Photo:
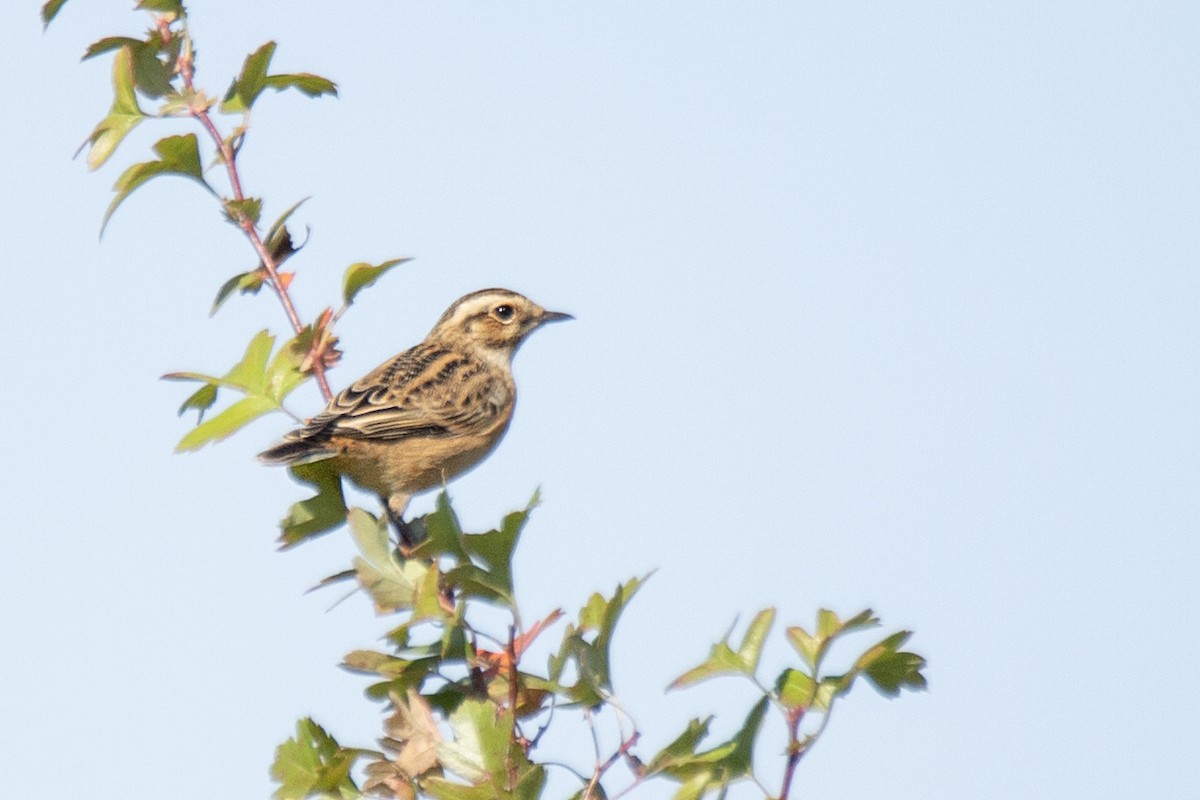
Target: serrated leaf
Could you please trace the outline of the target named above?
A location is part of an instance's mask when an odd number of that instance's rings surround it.
[[[50,24],[60,11],[66,0],[49,0],[42,6],[41,13],[44,29]]]
[[[337,96],[336,84],[328,79],[309,73],[285,74],[273,75],[266,77],[266,85],[278,91],[290,88],[295,88],[307,96],[316,97],[328,94]]]
[[[157,160],[135,164],[126,169],[114,184],[115,196],[104,216],[102,232],[115,211],[132,192],[151,179],[163,175],[179,175],[195,181],[208,191],[215,194],[203,177],[196,136],[191,134],[166,137],[156,142],[152,149],[161,157]]]
[[[158,98],[173,92],[172,80],[175,76],[175,68],[178,45],[175,44],[169,48],[170,52],[163,53],[160,44],[148,43],[141,43],[130,48],[133,55],[133,74],[136,88],[149,98]]]
[[[509,766],[515,767],[518,759],[523,758],[512,745],[510,739],[513,720],[511,712],[500,709],[494,702],[469,698],[463,701],[449,718],[454,740],[442,742],[438,748],[438,759],[445,768],[473,783],[478,784],[494,780],[494,786],[505,786]]]
[[[273,795],[276,800],[303,800],[315,794],[347,796],[343,793],[357,794],[357,790],[349,776],[350,770],[361,751],[343,748],[319,725],[308,717],[297,722],[296,735],[278,747],[275,760],[271,767],[271,775],[280,785]]]
[[[302,382],[305,376],[296,365],[302,357],[295,352],[297,347],[301,347],[303,333],[284,345],[274,359],[267,363],[275,339],[264,329],[251,340],[242,359],[221,378],[200,373],[180,372],[165,374],[164,379],[197,381],[211,385],[234,388],[247,396],[187,433],[176,447],[177,451],[194,450],[208,443],[224,439],[259,416],[279,409],[284,396]]]
[[[646,766],[646,772],[647,776],[681,766],[689,762],[694,755],[697,747],[702,740],[708,735],[709,725],[714,717],[710,716],[704,720],[693,719],[689,722],[687,728],[674,740],[657,753]]]
[[[835,634],[840,630],[842,624],[836,613],[828,609],[820,609],[818,613],[817,636],[822,639],[826,639]]]
[[[143,41],[135,38],[120,36],[113,36],[101,39],[88,46],[81,60],[87,60],[102,54],[125,47],[134,48],[145,45]]]
[[[280,524],[281,532],[279,539],[281,548],[285,549],[338,527],[346,521],[348,511],[345,503],[341,479],[326,460],[289,466],[289,471],[295,478],[316,488],[317,495],[293,504]]]
[[[185,400],[178,410],[178,416],[182,416],[188,409],[197,409],[198,413],[197,423],[202,423],[205,411],[214,405],[218,396],[218,386],[213,384],[205,384]]]
[[[258,396],[248,396],[236,402],[190,431],[180,440],[175,449],[176,452],[194,451],[210,443],[214,443],[225,439],[258,417],[277,409],[277,405],[266,399]]]
[[[185,12],[181,0],[139,0],[134,7],[140,10],[145,10],[173,14],[177,16],[183,16]]]
[[[411,609],[416,593],[426,574],[431,568],[430,564],[414,560],[401,561],[397,556],[389,540],[386,521],[377,519],[362,509],[351,508],[347,517],[353,537],[362,555],[352,560],[360,584],[372,598],[377,610],[382,613]]]
[[[701,797],[713,787],[723,789],[732,783],[745,778],[751,774],[754,745],[769,701],[765,696],[754,705],[745,719],[739,731],[729,740],[703,752],[687,754],[682,746],[675,748],[668,765],[662,765],[659,772],[684,783],[675,797],[679,797],[688,786],[688,792],[697,792],[694,797]],[[690,725],[685,735],[699,740]]]
[[[260,218],[263,202],[261,198],[249,197],[240,200],[228,199],[223,202],[223,212],[226,219],[236,226],[243,227],[247,222],[252,226],[256,227]]]
[[[921,671],[926,664],[925,658],[910,652],[890,652],[874,659],[863,671],[864,676],[885,696],[896,697],[902,689],[923,690],[927,688],[927,682]]]
[[[709,655],[705,661],[676,678],[668,687],[669,690],[687,687],[714,677],[735,674],[743,674],[753,679],[766,636],[773,622],[775,612],[772,607],[758,613],[748,627],[738,651],[734,651],[728,643],[729,634],[711,647]]]
[[[346,306],[351,305],[359,292],[372,285],[389,270],[398,265],[413,260],[409,258],[396,258],[374,265],[364,262],[358,262],[351,265],[346,269],[343,280],[343,298]]]
[[[276,43],[270,40],[245,59],[242,70],[238,77],[234,80],[221,103],[220,110],[225,113],[243,113],[249,110],[266,85],[267,70],[276,48]]]
[[[438,748],[442,741],[442,736],[432,712],[430,704],[413,688],[404,695],[392,694],[393,713],[385,723],[385,732],[388,738],[387,747],[399,751],[393,760],[401,773],[410,778],[417,778],[438,765]]]
[[[475,786],[452,782],[439,777],[429,777],[422,780],[421,787],[423,792],[436,800],[495,800],[498,795],[493,787],[486,785]]]
[[[628,583],[619,585],[612,597],[607,599],[597,593],[592,596],[580,613],[578,626],[568,626],[558,653],[549,659],[550,679],[556,682],[560,679],[568,663],[573,662],[578,673],[576,683],[568,689],[567,694],[573,701],[589,707],[599,706],[612,691],[613,685],[611,670],[610,651],[617,624],[624,609],[649,576],[631,579]]]
[[[808,634],[806,630],[799,626],[793,626],[786,629],[785,633],[786,637],[811,670],[817,670],[817,657],[820,650],[820,640]]]
[[[130,47],[123,47],[116,53],[113,63],[113,80],[114,98],[108,115],[97,125],[84,144],[91,144],[87,160],[89,170],[95,170],[105,163],[128,133],[145,117],[137,102],[133,72],[133,55]]]
[[[464,534],[446,492],[441,490],[436,499],[435,510],[418,520],[425,530],[425,535],[413,552],[414,557],[431,558],[442,556],[450,556],[460,563],[470,560],[462,541]]]
[[[536,493],[526,510],[508,513],[500,527],[484,534],[470,534],[462,536],[462,543],[469,554],[482,563],[482,567],[469,583],[479,584],[498,596],[488,599],[497,599],[510,607],[515,603],[512,581],[512,556],[521,531],[528,520],[530,514],[537,501]]]
[[[231,383],[243,387],[246,392],[262,392],[266,382],[266,367],[275,339],[268,331],[262,330],[254,336],[248,345],[242,359],[229,370],[225,377]]]

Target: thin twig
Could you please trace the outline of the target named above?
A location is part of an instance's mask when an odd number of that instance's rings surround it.
[[[254,221],[245,215],[239,215],[237,221],[238,226],[253,246],[268,277],[268,283],[279,299],[292,328],[297,335],[303,331],[304,327],[287,290],[280,279],[277,261],[261,239]],[[236,162],[237,153],[218,128],[205,107],[191,104],[188,111],[202,126],[214,143],[225,166],[235,200],[240,202],[246,200]],[[179,59],[178,68],[184,84],[191,92],[195,92],[193,78],[194,72],[189,35],[185,30],[186,47]],[[315,357],[311,359],[313,373],[326,402],[333,397],[327,380],[324,353],[314,353]],[[313,344],[321,340],[317,336]]]

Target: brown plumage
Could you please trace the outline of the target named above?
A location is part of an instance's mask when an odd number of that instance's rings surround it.
[[[403,531],[402,513],[413,495],[441,485],[477,464],[499,443],[511,419],[517,393],[511,371],[511,358],[528,334],[545,323],[572,318],[567,314],[547,311],[521,295],[504,289],[486,289],[461,297],[442,316],[424,341],[392,358],[346,388],[303,427],[286,435],[281,443],[259,454],[264,462],[289,465],[328,458],[336,471],[383,499],[392,518]]]

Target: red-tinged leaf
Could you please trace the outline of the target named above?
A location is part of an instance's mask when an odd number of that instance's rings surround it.
[[[514,643],[514,651],[518,659],[520,658],[540,633],[565,615],[562,609],[556,609],[546,617],[533,625],[529,630],[515,638]]]

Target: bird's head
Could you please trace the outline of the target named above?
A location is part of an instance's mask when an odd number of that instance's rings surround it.
[[[474,292],[459,299],[445,312],[434,327],[429,337],[462,347],[467,347],[485,354],[499,355],[510,358],[527,335],[546,323],[572,319],[571,315],[560,312],[548,311],[522,295],[506,289],[492,288]]]

